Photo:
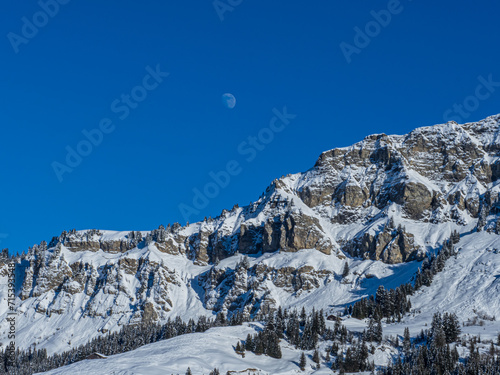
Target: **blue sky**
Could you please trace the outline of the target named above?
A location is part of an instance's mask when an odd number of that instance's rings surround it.
[[[446,119],[473,121],[500,112],[500,88],[491,82],[500,82],[500,34],[498,30],[499,2],[488,0],[475,5],[471,2],[406,0],[376,1],[290,1],[282,2],[225,0],[213,1],[97,1],[45,0],[2,3],[0,51],[0,124],[1,195],[0,208],[0,246],[15,252],[70,229],[150,230],[167,223],[193,221],[220,214],[221,210],[256,199],[274,178],[309,169],[322,151],[351,144],[372,133],[403,134],[419,126],[441,123]],[[232,93],[237,101],[234,109],[227,109],[220,100],[223,93]],[[196,189],[202,193],[207,186],[212,197],[193,203]],[[70,167],[66,161],[70,149],[80,153]],[[220,177],[218,192],[211,184],[214,174]],[[94,144],[90,144],[83,132],[94,135]]]

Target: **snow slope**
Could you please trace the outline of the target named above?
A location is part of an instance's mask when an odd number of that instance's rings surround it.
[[[307,356],[307,366],[304,372],[298,367],[301,351],[293,348],[282,340],[282,359],[276,359],[263,355],[256,355],[247,351],[244,358],[234,352],[234,345],[239,341],[244,340],[249,333],[253,334],[262,327],[257,324],[250,323],[243,326],[231,327],[212,328],[204,333],[194,333],[147,345],[130,352],[111,356],[105,359],[91,360],[86,360],[44,373],[48,375],[71,374],[130,375],[134,374],[149,375],[184,374],[189,367],[195,375],[207,374],[215,368],[219,369],[222,375],[231,370],[235,374],[253,374],[257,375],[272,374],[332,374],[331,370],[323,366],[317,370],[311,358],[313,352],[305,352]],[[369,358],[379,364],[385,363],[391,357],[389,352],[380,348]]]

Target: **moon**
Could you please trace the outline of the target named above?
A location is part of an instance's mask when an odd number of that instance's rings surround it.
[[[233,94],[228,93],[226,93],[222,95],[222,102],[225,107],[229,109],[233,109],[235,107],[236,103],[236,99]]]

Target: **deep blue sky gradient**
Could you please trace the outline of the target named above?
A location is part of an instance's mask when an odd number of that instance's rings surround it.
[[[0,84],[0,162],[0,247],[8,247],[15,252],[70,229],[148,230],[177,221],[186,223],[178,204],[191,204],[194,188],[202,189],[210,181],[209,172],[222,170],[230,159],[239,161],[242,170],[200,213],[189,218],[193,221],[220,214],[222,209],[254,201],[274,178],[309,169],[322,151],[351,144],[372,133],[403,134],[419,126],[442,123],[445,111],[474,93],[480,76],[500,81],[500,34],[498,26],[499,2],[492,0],[476,2],[401,0],[402,11],[348,63],[339,46],[342,42],[353,44],[355,26],[363,29],[373,18],[369,11],[386,9],[389,1],[281,1],[245,0],[221,21],[211,1],[70,1],[16,54],[7,36],[10,31],[20,35],[24,17],[31,19],[40,8],[36,1],[4,1],[0,15]],[[60,183],[51,165],[54,161],[64,163],[67,145],[74,148],[83,139],[82,130],[96,128],[103,117],[112,118],[116,128]],[[148,65],[171,73],[123,122],[110,109],[110,103],[142,82]],[[284,108],[298,116],[250,163],[237,150],[239,144],[269,125],[274,108]],[[463,121],[474,121],[500,112],[500,87]],[[227,92],[234,94],[238,102],[232,111],[222,106],[221,95]]]

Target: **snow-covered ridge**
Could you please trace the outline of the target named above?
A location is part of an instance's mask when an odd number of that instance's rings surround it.
[[[500,208],[498,194],[500,173],[499,144],[500,114],[479,122],[460,125],[452,123],[419,128],[406,135],[372,135],[350,147],[338,148],[322,153],[314,167],[307,172],[288,175],[275,180],[256,201],[247,206],[224,210],[218,217],[187,225],[175,224],[149,231],[122,231],[94,230],[70,231],[32,248],[17,264],[18,344],[23,349],[35,344],[52,352],[67,349],[126,324],[154,321],[162,322],[178,315],[185,319],[224,311],[230,314],[238,310],[252,315],[262,308],[282,306],[313,307],[337,310],[346,304],[373,293],[379,285],[394,287],[411,279],[424,253],[436,251],[455,229],[464,237],[464,251],[471,248],[478,238],[488,238],[488,247],[494,248],[500,228],[497,218]],[[346,278],[340,277],[347,261],[352,273]],[[0,260],[0,277],[7,277],[5,261]],[[0,318],[5,317],[6,308],[0,304]],[[475,286],[481,290],[481,279],[474,279]],[[2,289],[0,298],[7,298]],[[491,312],[497,314],[496,304]]]

